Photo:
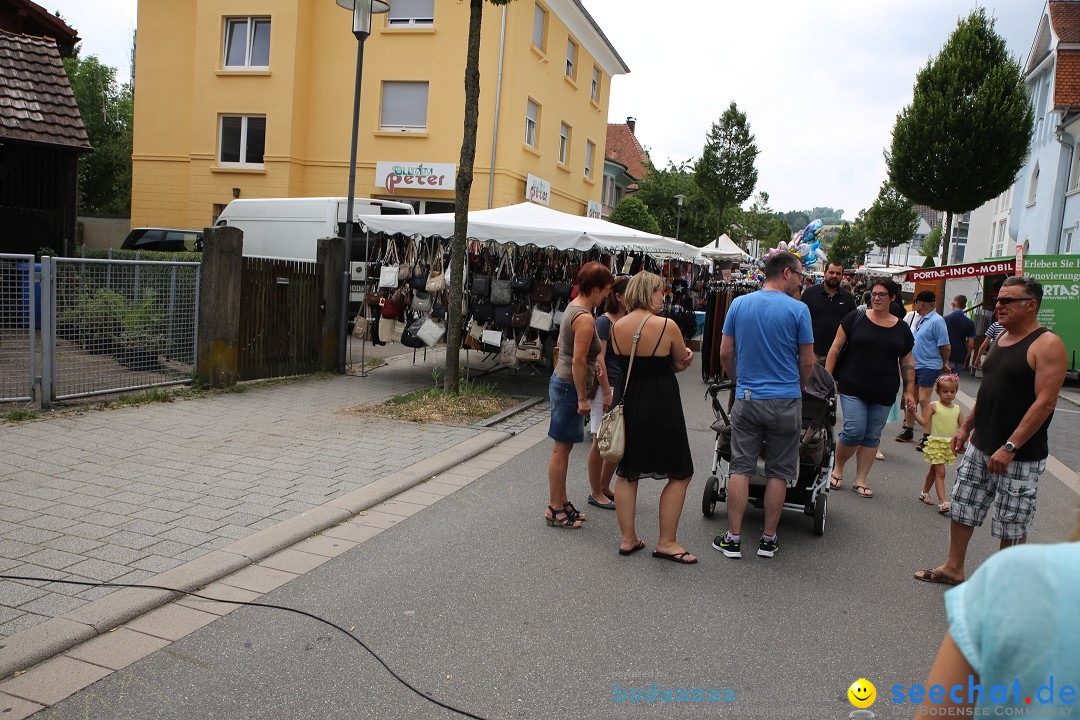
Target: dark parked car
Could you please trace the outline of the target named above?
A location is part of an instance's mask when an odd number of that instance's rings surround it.
[[[196,230],[161,228],[135,228],[130,231],[122,245],[122,249],[129,250],[161,251],[168,252],[186,252],[201,251],[203,232]]]

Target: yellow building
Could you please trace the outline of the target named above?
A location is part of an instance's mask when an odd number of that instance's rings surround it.
[[[351,32],[352,13],[327,0],[145,0],[138,6],[132,208],[132,226],[205,227],[233,197],[346,196],[357,42]],[[584,215],[591,208],[597,213],[601,197],[610,79],[629,70],[579,0],[516,0],[503,8],[485,3],[480,62],[481,95],[471,208],[499,207],[524,200],[531,180],[535,199],[561,211]],[[419,212],[452,211],[455,177],[463,131],[464,76],[470,4],[453,0],[391,0],[391,13],[375,16],[371,35],[365,43],[358,152],[356,196],[410,200]]]

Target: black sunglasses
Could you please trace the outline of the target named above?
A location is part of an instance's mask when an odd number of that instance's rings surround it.
[[[1006,305],[1019,301],[1034,300],[1034,298],[1029,296],[1015,297],[999,297],[995,301],[997,304]]]

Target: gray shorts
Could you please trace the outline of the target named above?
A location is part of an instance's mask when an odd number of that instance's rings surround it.
[[[736,398],[731,414],[732,432],[730,473],[754,477],[764,441],[765,447],[764,464],[766,477],[775,477],[784,479],[788,487],[795,487],[799,473],[799,443],[802,427],[801,398],[791,399],[750,399]]]

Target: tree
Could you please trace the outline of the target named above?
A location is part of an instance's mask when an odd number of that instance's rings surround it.
[[[866,211],[861,211],[855,221],[842,225],[837,234],[836,238],[827,250],[828,262],[840,262],[846,267],[851,267],[863,263],[866,255],[873,248],[873,243],[867,239],[864,225],[865,221]]]
[[[676,164],[669,161],[668,167],[662,169],[652,168],[639,183],[639,191],[633,195],[642,200],[659,225],[661,234],[674,238],[678,228],[678,238],[682,241],[700,247],[714,240],[713,231],[717,224],[714,210],[711,203],[695,182],[692,161],[686,161]],[[684,195],[683,207],[679,214],[675,195]]]
[[[78,164],[79,212],[130,215],[132,156],[133,100],[131,85],[117,85],[115,69],[101,64],[95,56],[80,60],[77,48],[75,54],[63,61],[93,151],[79,157]]]
[[[739,111],[733,100],[718,122],[713,123],[707,136],[702,155],[695,165],[695,178],[698,185],[716,209],[718,223],[716,229],[717,236],[723,231],[724,212],[728,207],[738,206],[751,196],[758,179],[755,161],[759,151],[748,125],[746,115]]]
[[[919,250],[922,255],[931,259],[937,257],[940,250],[942,235],[942,226],[939,224],[928,234],[921,244]]]
[[[628,196],[617,202],[607,221],[628,227],[655,234],[660,234],[660,227],[656,220],[650,213],[644,202],[635,196]]]
[[[473,178],[479,110],[480,81],[479,62],[480,38],[482,23],[483,0],[470,0],[470,14],[465,76],[464,128],[455,188],[455,228],[451,248],[453,267],[450,276],[448,305],[444,391],[456,394],[460,391],[460,350],[462,342],[462,317],[461,308],[464,291],[464,274],[462,270],[467,252],[466,245],[468,214]],[[505,5],[512,0],[487,0],[495,5]]]
[[[1008,189],[1025,161],[1035,119],[1019,62],[1007,53],[1005,40],[994,31],[994,21],[981,6],[961,20],[937,56],[916,75],[913,102],[897,115],[890,151],[886,155],[890,180],[908,199],[946,212],[943,258],[948,259],[953,214],[972,210]]]
[[[874,203],[866,214],[864,222],[866,237],[878,246],[889,250],[912,240],[914,233],[918,226],[918,214],[912,201],[902,195],[889,181],[884,182]],[[891,263],[891,253],[886,260],[887,265]]]

